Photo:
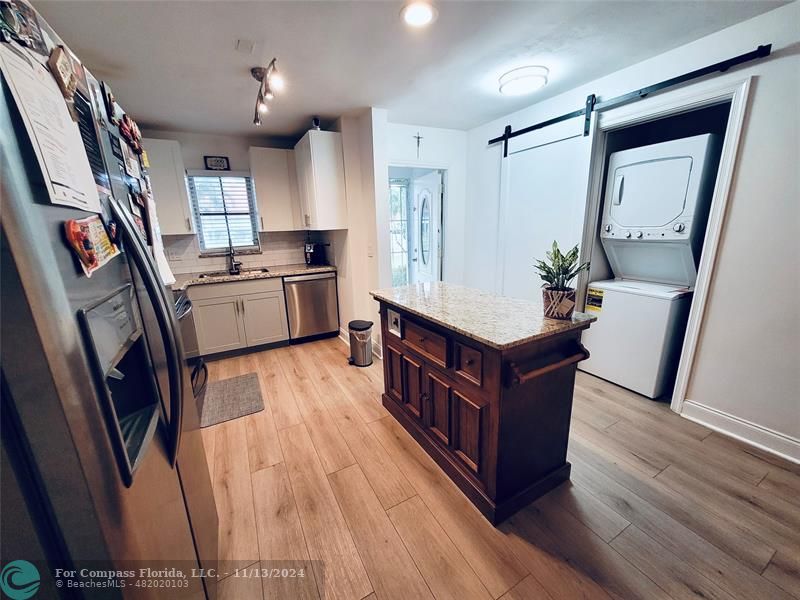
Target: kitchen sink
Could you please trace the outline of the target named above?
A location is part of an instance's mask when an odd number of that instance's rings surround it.
[[[197,278],[204,279],[208,279],[212,278],[236,276],[237,275],[232,275],[227,271],[217,271],[213,272],[201,273]],[[248,268],[244,269],[241,269],[240,274],[241,275],[252,273],[267,273],[269,272],[268,268]]]

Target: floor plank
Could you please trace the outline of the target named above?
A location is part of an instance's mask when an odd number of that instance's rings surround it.
[[[791,472],[774,466],[757,486],[779,497],[788,502],[800,507],[800,476]]]
[[[348,366],[346,358],[329,343],[320,345],[320,352],[326,357],[328,367],[345,382],[349,389],[351,399],[362,418],[366,422],[371,422],[389,415],[388,411],[382,406],[380,390],[376,389],[370,378],[360,368]]]
[[[571,514],[552,502],[545,501],[535,503],[523,510],[517,523],[526,519],[535,519],[540,527],[550,530],[557,539],[557,551],[612,594],[625,599],[639,599],[643,600],[656,599],[669,600],[669,596],[650,579],[637,569],[631,569],[629,564],[620,554]]]
[[[303,421],[291,388],[278,362],[278,350],[257,353],[257,365],[264,381],[264,388],[272,411],[275,424],[278,430],[293,426],[302,423]]]
[[[707,579],[688,564],[667,550],[636,527],[632,525],[613,540],[611,546],[664,590],[674,599],[734,600],[732,596]]]
[[[313,380],[318,390],[335,416],[337,425],[348,446],[382,504],[387,509],[415,495],[416,492],[394,463],[360,416],[354,404],[349,401],[346,385],[332,373],[323,356],[314,350],[319,346],[309,345],[315,347],[304,350],[306,360],[313,360],[318,366],[317,377]]]
[[[370,427],[398,466],[414,487],[436,519],[461,552],[493,597],[497,598],[523,579],[528,573],[506,543],[503,535],[488,522],[444,474],[433,461],[391,416],[371,423]]]
[[[529,575],[513,588],[501,597],[501,600],[552,600],[552,597],[532,575]]]
[[[623,487],[699,535],[759,573],[765,568],[774,554],[776,548],[753,537],[751,533],[737,522],[734,514],[724,518],[716,517],[656,479],[641,477],[639,473],[623,463],[614,464],[596,453],[593,447],[584,446],[582,439],[572,438],[570,448],[569,457],[573,465],[572,482],[582,487],[580,476],[586,467],[601,473],[616,484]],[[603,498],[602,493],[592,493],[614,509],[613,500]],[[603,482],[598,482],[601,491]]]
[[[294,577],[271,577],[262,579],[266,599],[276,598],[317,599],[319,595],[315,578],[286,467],[282,463],[274,466],[254,472],[252,476],[258,539],[262,568],[295,569],[298,573],[302,571],[302,576]]]
[[[570,562],[559,550],[559,537],[546,528],[541,527],[538,521],[518,512],[498,527],[506,537],[507,542],[517,556],[546,591],[556,600],[609,600],[613,597],[578,566]]]
[[[291,388],[301,415],[326,473],[332,473],[355,463],[355,459],[350,451],[322,397],[311,381],[311,376],[299,352],[295,349],[279,349],[278,360]]]
[[[606,542],[609,542],[622,532],[631,523],[582,488],[568,482],[561,485],[538,501],[543,505],[548,504],[567,511],[580,521]]]
[[[236,419],[216,426],[215,461],[213,484],[219,522],[219,537],[220,571],[227,571],[259,560],[259,554],[249,465],[247,457],[247,447],[245,425],[243,419]]]
[[[278,431],[292,488],[296,501],[310,557],[313,562],[316,578],[321,581],[325,597],[329,599],[344,599],[363,598],[373,590],[350,533],[305,425],[301,424]]]
[[[258,367],[257,360],[250,354],[245,361],[248,370],[258,375],[260,388],[264,405],[264,409],[255,413],[245,416],[249,463],[251,472],[272,466],[283,460],[275,424],[263,374]]]
[[[476,575],[420,498],[416,496],[399,504],[388,511],[389,517],[437,600],[487,600],[491,597]]]
[[[329,475],[334,492],[347,522],[377,597],[387,600],[404,600],[408,598],[433,599],[432,594],[383,508],[358,465],[354,465]]]
[[[640,497],[604,473],[582,462],[573,465],[572,480],[584,487],[670,551],[690,562],[702,574],[716,582],[731,594],[746,598],[775,598],[788,599],[789,595],[781,589],[700,536],[696,533]]]
[[[219,581],[217,589],[217,600],[261,600],[264,598],[262,590],[262,579],[255,577],[245,577],[229,576]]]
[[[718,449],[724,454],[741,459],[745,459],[752,460],[757,465],[762,463],[771,466],[777,467],[788,471],[796,475],[800,475],[800,464],[791,462],[768,452],[747,444],[741,441],[721,434],[714,432],[703,440],[704,446]]]

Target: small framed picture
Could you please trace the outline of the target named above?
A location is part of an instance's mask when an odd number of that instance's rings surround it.
[[[220,156],[204,156],[205,168],[208,170],[230,171],[230,166],[228,157]]]

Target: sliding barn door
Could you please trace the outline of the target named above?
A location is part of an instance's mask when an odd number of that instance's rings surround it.
[[[537,259],[543,259],[555,239],[564,252],[581,242],[585,218],[592,136],[583,136],[583,119],[574,120],[510,140],[509,155],[503,161],[501,180],[501,210],[498,235],[499,242],[496,286],[498,294],[532,300],[540,299],[541,281],[532,267]]]

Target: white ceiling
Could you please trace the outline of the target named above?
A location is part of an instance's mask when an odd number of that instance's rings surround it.
[[[311,115],[319,115],[327,122],[345,113],[368,106],[387,107],[392,122],[467,129],[779,6],[784,3],[758,0],[716,1],[438,1],[439,18],[428,30],[409,30],[398,17],[402,1],[160,1],[34,1],[36,7],[97,77],[109,81],[119,102],[144,126],[173,130],[250,135],[297,136],[308,128]],[[289,87],[274,101],[261,129],[251,124],[257,84],[249,75],[250,67],[266,63],[275,55]],[[526,63],[543,64],[551,69],[550,84],[532,96],[507,98],[497,94],[497,77],[507,69]],[[240,37],[258,42],[253,55],[236,52],[235,43]]]

